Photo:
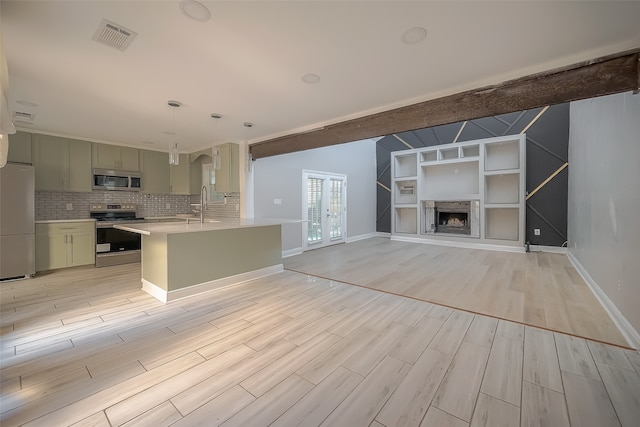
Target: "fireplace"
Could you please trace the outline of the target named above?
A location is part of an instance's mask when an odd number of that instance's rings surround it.
[[[479,237],[479,201],[475,200],[465,201],[422,201],[423,209],[423,234],[444,234],[465,236],[472,237]]]
[[[470,212],[470,201],[435,201],[435,233],[445,233],[471,235],[471,231],[469,218]]]

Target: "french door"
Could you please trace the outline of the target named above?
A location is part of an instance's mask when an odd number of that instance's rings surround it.
[[[303,249],[307,250],[344,242],[346,238],[346,175],[331,174],[319,172],[303,171],[303,210],[302,214],[303,224]]]

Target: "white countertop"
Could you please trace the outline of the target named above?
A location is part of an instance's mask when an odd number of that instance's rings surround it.
[[[90,222],[95,222],[95,219],[89,218],[91,219],[69,219],[49,220],[39,220],[35,221],[36,224],[53,223],[68,223],[83,222],[87,222],[92,221]]]
[[[189,222],[176,222],[128,224],[114,225],[115,228],[144,235],[159,234],[172,234],[211,231],[278,225],[293,223],[299,223],[303,222],[299,220],[283,219],[259,219],[241,218],[235,219],[207,220],[212,222],[201,223],[196,220]]]

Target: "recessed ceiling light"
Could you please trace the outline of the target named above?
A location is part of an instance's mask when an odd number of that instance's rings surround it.
[[[166,103],[171,107],[172,107],[176,108],[181,106],[182,104],[178,101],[172,100],[170,100]]]
[[[155,143],[151,141],[142,141],[142,144],[151,145],[152,145]]]
[[[24,106],[33,107],[37,107],[39,106],[35,103],[29,101],[23,100],[17,100],[16,103],[17,103]]]
[[[209,20],[211,16],[210,12],[206,6],[196,1],[192,0],[182,0],[179,5],[181,12],[187,17],[196,21],[205,22]]]
[[[302,76],[301,80],[306,83],[311,84],[315,84],[319,82],[320,80],[320,76],[316,74],[312,73],[309,73]]]
[[[175,132],[169,131],[163,131],[164,134],[169,135],[176,135]]]
[[[424,40],[427,36],[427,32],[425,28],[419,27],[413,27],[404,32],[402,36],[402,41],[406,44],[416,44]]]
[[[211,118],[217,119],[221,119],[223,116],[221,114],[217,113],[211,113]]]
[[[254,124],[250,122],[244,122],[243,125],[245,127],[250,128],[254,126]]]

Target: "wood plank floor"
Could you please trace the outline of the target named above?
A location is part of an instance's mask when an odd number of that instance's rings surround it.
[[[372,238],[361,241],[314,250],[285,259],[285,268],[307,274],[384,291],[485,315],[625,347],[629,345],[596,298],[565,255],[539,252],[531,253],[514,253],[449,247],[392,241],[386,238]]]
[[[164,305],[140,290],[139,264],[102,268],[79,268],[51,272],[29,280],[0,283],[1,361],[0,425],[4,426],[246,426],[538,426],[636,426],[640,416],[640,355],[636,352],[519,324],[289,271]]]

